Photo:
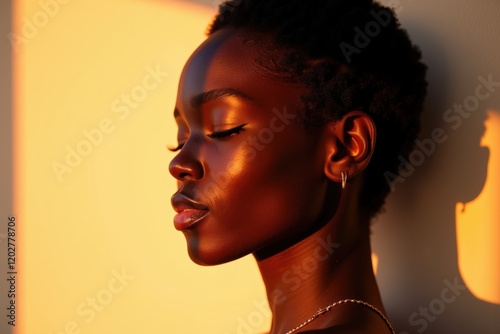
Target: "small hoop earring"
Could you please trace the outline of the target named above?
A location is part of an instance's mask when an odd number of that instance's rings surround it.
[[[346,188],[347,178],[348,180],[348,175],[347,171],[343,171],[342,173],[341,171],[341,179],[342,189],[345,189]]]

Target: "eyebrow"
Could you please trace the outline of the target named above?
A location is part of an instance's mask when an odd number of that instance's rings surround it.
[[[207,102],[215,100],[222,100],[226,99],[230,97],[235,97],[251,101],[252,99],[246,95],[234,89],[226,88],[219,88],[221,89],[216,89],[201,93],[195,96],[190,99],[190,103],[192,107],[196,108]]]
[[[205,92],[196,95],[189,100],[190,104],[193,108],[197,108],[206,103],[210,101],[224,100],[230,97],[235,97],[249,101],[252,101],[253,99],[239,91],[234,89],[226,88],[218,88],[220,89],[215,89]],[[179,112],[177,108],[174,108],[174,117],[180,116]]]

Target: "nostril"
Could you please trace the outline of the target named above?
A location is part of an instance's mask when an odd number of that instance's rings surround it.
[[[185,172],[181,173],[178,175],[179,180],[180,179],[188,178],[190,175],[189,173]]]

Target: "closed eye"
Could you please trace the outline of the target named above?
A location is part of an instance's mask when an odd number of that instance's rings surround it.
[[[244,127],[248,124],[243,124],[233,128],[223,131],[219,131],[213,132],[207,135],[209,137],[220,141],[227,140],[237,135],[242,131],[244,130]]]
[[[246,123],[227,130],[221,131],[215,131],[207,135],[208,137],[221,141],[227,140],[237,135],[242,132],[247,124]],[[167,147],[168,150],[172,152],[178,152],[184,147],[185,143],[181,143],[176,147]]]

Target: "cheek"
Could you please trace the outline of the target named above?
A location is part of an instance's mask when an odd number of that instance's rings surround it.
[[[308,229],[318,219],[324,202],[326,187],[318,160],[310,146],[284,137],[277,137],[275,141],[256,153],[243,144],[229,149],[207,152],[206,158],[206,179],[200,186],[203,198],[210,206],[212,210],[209,220],[187,236],[191,256],[195,262],[212,263],[222,263],[248,254],[263,246]]]
[[[319,214],[326,187],[318,168],[314,154],[306,145],[301,146],[295,145],[286,138],[279,138],[254,156],[244,153],[230,161],[240,161],[225,165],[226,169],[215,171],[213,178],[220,181],[211,194],[216,194],[213,203],[222,219],[230,217],[232,227],[243,229],[247,226],[258,226],[265,232],[299,224],[307,224],[316,218]],[[224,164],[218,167],[223,168]]]
[[[223,150],[218,150],[214,149],[207,151],[204,159],[204,167],[205,175],[203,181],[199,184],[200,197],[211,207],[217,207],[232,197],[236,193],[240,193],[248,188],[248,182],[249,162],[247,151],[242,148],[243,144],[236,144],[231,147],[227,147]]]

